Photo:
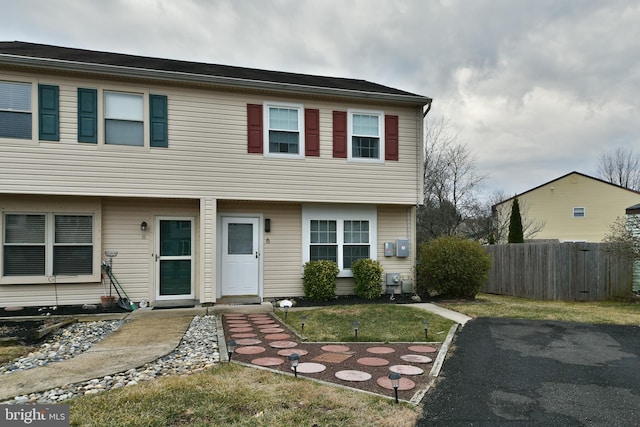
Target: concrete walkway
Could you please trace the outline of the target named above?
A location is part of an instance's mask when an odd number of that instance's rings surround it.
[[[44,391],[69,384],[78,383],[137,368],[171,353],[179,344],[194,316],[230,312],[250,313],[269,312],[274,310],[270,302],[257,305],[223,305],[182,309],[165,309],[161,310],[141,309],[125,315],[125,323],[115,332],[83,353],[74,358],[40,367],[0,376],[0,402],[17,396]],[[427,302],[410,305],[452,320],[462,325],[472,318]],[[225,347],[224,338],[219,343],[222,355]]]

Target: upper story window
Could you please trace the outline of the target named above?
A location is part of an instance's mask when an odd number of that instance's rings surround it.
[[[0,81],[0,137],[7,138],[28,139],[32,139],[32,111],[31,92],[32,86],[28,83],[21,83]]]
[[[349,119],[348,156],[349,160],[383,161],[385,159],[384,150],[385,149],[383,137],[384,133],[384,115],[382,112],[364,111],[349,111],[348,121]]]
[[[573,217],[576,218],[580,218],[585,217],[586,212],[584,207],[574,207],[573,210]]]
[[[268,142],[265,146],[265,154],[272,155],[303,156],[304,150],[304,130],[303,107],[299,105],[279,104],[265,104],[264,110],[266,115],[265,120],[265,138]]]
[[[105,144],[123,145],[140,146],[144,146],[144,102],[142,94],[136,94],[116,92],[104,92],[105,112]]]

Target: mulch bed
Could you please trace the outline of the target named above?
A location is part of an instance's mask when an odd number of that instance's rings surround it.
[[[222,321],[226,343],[235,340],[238,344],[231,360],[254,366],[263,362],[267,363],[267,368],[283,372],[294,373],[287,355],[293,352],[301,354],[298,376],[309,378],[390,397],[394,396],[394,390],[381,386],[378,381],[390,386],[389,376],[391,367],[397,366],[411,373],[402,374],[398,395],[399,399],[418,403],[427,387],[433,379],[429,374],[434,362],[424,363],[427,358],[435,361],[440,347],[440,343],[361,343],[357,342],[339,343],[311,343],[298,336],[272,314],[225,314]],[[357,371],[355,375],[372,376],[364,381],[346,381],[335,376],[339,371]],[[323,364],[327,369],[316,373],[301,373],[304,363]],[[389,362],[380,366],[366,366],[358,361],[366,357],[369,362],[378,363]],[[242,354],[253,349],[256,354]],[[414,361],[401,359],[409,355]],[[377,351],[393,351],[388,353],[377,353]],[[317,365],[306,365],[313,368]],[[278,345],[277,349],[271,345]]]

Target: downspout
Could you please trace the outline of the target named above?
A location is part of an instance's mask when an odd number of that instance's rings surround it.
[[[417,288],[417,267],[418,259],[417,236],[417,211],[419,207],[421,199],[421,190],[420,179],[424,180],[424,175],[420,173],[423,161],[424,149],[424,120],[431,109],[432,105],[432,99],[429,99],[426,110],[423,111],[423,106],[419,107],[416,112],[416,191],[415,220],[413,225],[415,225],[414,255],[413,277],[414,281],[414,292]],[[411,224],[411,208],[409,208],[409,218],[407,218],[407,224]]]

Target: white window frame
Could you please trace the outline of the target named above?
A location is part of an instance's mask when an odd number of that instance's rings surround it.
[[[267,157],[286,158],[304,158],[305,154],[305,133],[304,110],[304,106],[301,104],[276,102],[263,102],[263,137],[264,141],[263,148],[264,155]],[[270,142],[269,138],[270,124],[270,108],[282,108],[294,110],[297,110],[298,117],[299,153],[282,153],[270,152]]]
[[[586,217],[586,208],[584,207],[574,207],[573,210],[573,218],[582,218]]]
[[[102,97],[102,114],[100,115],[101,119],[102,130],[101,134],[103,144],[106,146],[129,147],[140,148],[150,146],[148,130],[149,124],[149,108],[148,93],[137,91],[131,91],[115,89],[104,89],[101,91]],[[142,145],[130,144],[121,144],[107,143],[106,136],[107,128],[106,123],[109,119],[121,121],[125,121],[138,123],[142,123]],[[133,120],[129,119],[124,116],[107,117],[107,100],[108,94],[135,96],[140,97],[142,104],[142,116],[141,120]]]
[[[385,126],[384,122],[385,116],[383,111],[373,110],[349,109],[348,112],[348,124],[347,157],[348,161],[356,162],[377,163],[384,163],[385,159]],[[359,135],[355,135],[353,129],[353,115],[360,115],[377,116],[378,118],[379,145],[378,150],[378,158],[356,157],[353,156],[353,137]]]
[[[335,220],[337,223],[337,263],[340,271],[337,277],[353,277],[352,270],[343,268],[344,224],[345,221],[369,221],[369,257],[373,260],[377,260],[377,210],[376,206],[368,205],[359,206],[351,205],[325,205],[321,206],[311,205],[303,205],[302,216],[302,265],[310,260],[310,243],[311,220]]]
[[[1,215],[0,230],[0,272],[0,284],[26,284],[77,283],[96,282],[100,280],[101,271],[100,262],[100,244],[99,227],[97,222],[101,216],[95,212],[69,211],[37,211],[6,211]],[[45,274],[41,276],[40,275],[28,276],[5,276],[4,272],[5,224],[5,215],[45,215]],[[55,216],[59,215],[66,216],[90,216],[92,219],[92,241],[91,246],[93,246],[92,265],[92,274],[78,275],[53,275],[54,264],[53,253],[54,246],[58,246],[55,242]]]
[[[7,139],[19,141],[36,141],[38,134],[37,119],[38,97],[37,85],[35,81],[16,80],[12,80],[3,79],[0,82],[10,84],[21,85],[30,87],[30,101],[29,110],[2,109],[0,111],[7,112],[27,113],[30,115],[31,137],[29,138],[15,138],[0,136],[0,139]],[[35,106],[36,110],[34,113],[34,107]]]

